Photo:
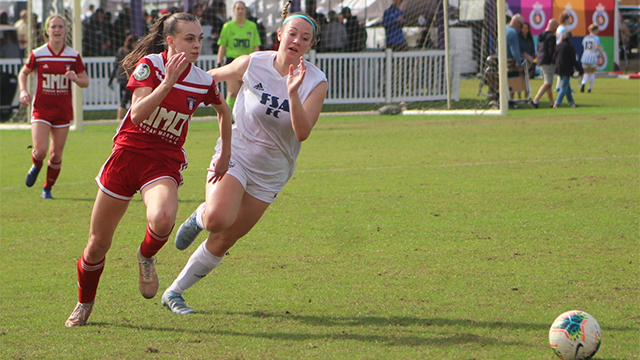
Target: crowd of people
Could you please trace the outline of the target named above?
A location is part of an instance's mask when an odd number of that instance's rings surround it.
[[[508,73],[509,77],[521,76],[522,68],[526,61],[530,70],[529,79],[534,78],[536,65],[543,79],[543,84],[539,89],[537,94],[529,102],[532,108],[536,109],[540,106],[539,102],[546,93],[551,108],[558,108],[566,97],[569,106],[573,108],[577,107],[572,95],[575,91],[570,86],[571,78],[577,73],[580,78],[581,87],[580,91],[584,92],[588,83],[587,93],[592,91],[599,57],[605,57],[598,35],[600,27],[596,24],[591,24],[588,28],[589,34],[582,39],[582,54],[579,60],[577,56],[577,51],[571,42],[574,34],[566,27],[573,21],[568,13],[562,13],[557,20],[553,19],[549,20],[547,26],[543,32],[539,34],[537,48],[534,45],[530,25],[524,21],[520,14],[515,14],[510,18],[506,27],[507,53],[507,59],[513,62],[512,72]],[[555,90],[558,94],[554,101],[552,88],[554,75],[557,79]],[[510,94],[512,100],[516,94]]]

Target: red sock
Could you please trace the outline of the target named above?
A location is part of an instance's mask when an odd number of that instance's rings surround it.
[[[78,260],[77,267],[78,279],[79,303],[86,303],[94,301],[96,294],[99,281],[104,268],[105,258],[104,258],[99,262],[95,264],[91,264],[85,261],[83,257]]]
[[[157,254],[161,248],[165,245],[170,235],[173,228],[169,231],[168,235],[160,236],[154,233],[151,229],[149,223],[146,229],[146,234],[144,240],[141,245],[140,249],[140,253],[146,258],[150,258]]]
[[[60,173],[61,169],[61,161],[57,163],[54,163],[50,161],[48,163],[47,175],[44,187],[48,189],[51,189],[55,183]]]
[[[34,156],[32,152],[32,161],[36,168],[41,168],[43,165],[43,160],[37,160]]]

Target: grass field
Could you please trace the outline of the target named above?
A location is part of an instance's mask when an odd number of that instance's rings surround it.
[[[594,315],[603,329],[603,342],[596,359],[640,359],[640,228],[639,224],[640,82],[598,78],[593,94],[575,94],[579,109],[512,110],[509,116],[416,116],[322,117],[309,140],[304,143],[295,175],[254,230],[239,242],[216,270],[185,294],[188,302],[199,313],[178,317],[160,306],[160,296],[147,301],[138,293],[136,251],[146,228],[144,207],[137,195],[119,227],[99,287],[94,312],[87,327],[67,329],[63,324],[77,301],[75,264],[86,242],[91,209],[97,189],[93,179],[109,153],[116,125],[91,125],[69,135],[61,176],[53,192],[56,200],[41,201],[42,173],[33,189],[24,187],[24,177],[30,165],[29,131],[0,131],[0,359],[554,359],[548,343],[548,329],[557,314],[577,308]],[[180,194],[179,223],[204,199],[204,175],[218,134],[214,122],[193,122],[186,147],[190,162]],[[175,249],[172,238],[159,254],[160,294],[179,273],[194,248],[181,252]]]

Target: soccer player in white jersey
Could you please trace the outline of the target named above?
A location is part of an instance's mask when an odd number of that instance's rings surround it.
[[[31,117],[31,125],[33,146],[32,155],[33,164],[26,176],[25,185],[30,188],[35,184],[48,150],[50,151],[46,179],[42,193],[42,199],[53,199],[51,190],[60,173],[62,162],[62,155],[73,119],[72,92],[72,86],[74,82],[83,89],[89,86],[89,79],[80,55],[77,51],[65,45],[65,19],[59,15],[50,15],[45,22],[45,35],[48,40],[46,44],[32,51],[26,63],[21,70],[18,77],[21,104],[25,106],[33,105]],[[28,76],[36,71],[35,95],[32,99],[27,87]],[[51,145],[49,150],[49,137]]]
[[[155,265],[155,256],[165,244],[174,226],[178,205],[178,189],[182,182],[181,171],[188,166],[183,145],[186,139],[190,118],[200,103],[212,104],[218,114],[221,137],[219,141],[220,155],[211,165],[210,181],[214,183],[223,178],[228,168],[231,155],[231,115],[228,105],[221,99],[214,78],[193,64],[198,58],[202,47],[203,31],[197,18],[194,14],[177,13],[163,17],[155,22],[150,32],[123,61],[123,67],[130,76],[127,87],[132,93],[131,107],[120,124],[114,139],[113,152],[102,168],[96,180],[99,188],[92,212],[88,242],[77,264],[78,284],[78,303],[66,322],[67,327],[85,325],[92,311],[99,281],[105,265],[105,257],[111,245],[116,229],[135,193],[139,191],[146,209],[147,220],[145,236],[137,252],[139,271],[138,287],[143,297],[150,299],[155,296],[159,285]]]
[[[589,82],[588,92],[591,93],[595,80],[595,72],[597,68],[599,56],[605,56],[601,46],[600,39],[598,36],[599,31],[599,27],[596,23],[589,25],[588,29],[590,34],[584,37],[582,42],[583,48],[583,53],[581,57],[581,62],[585,73],[582,79],[581,92],[585,91],[585,85]]]
[[[162,296],[162,304],[177,314],[188,314],[195,311],[185,304],[183,293],[219,265],[227,251],[256,224],[292,175],[301,146],[301,142],[307,139],[317,121],[324,101],[327,88],[327,77],[318,67],[303,60],[303,56],[317,40],[319,27],[312,18],[304,14],[288,14],[290,0],[283,9],[283,22],[277,33],[280,44],[277,51],[264,51],[238,57],[231,64],[208,71],[218,81],[243,80],[233,112],[236,123],[233,128],[231,163],[227,175],[215,184],[210,179],[206,184],[206,200],[181,226],[177,233],[175,241],[178,249],[184,249],[191,245],[202,230],[207,230],[208,238],[195,251],[180,274]],[[212,165],[220,155],[216,153],[213,157]],[[216,151],[220,149],[219,142]]]

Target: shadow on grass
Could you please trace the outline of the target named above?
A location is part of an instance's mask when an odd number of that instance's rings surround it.
[[[347,327],[338,332],[333,331],[322,333],[320,329],[313,333],[285,332],[269,329],[259,328],[254,331],[246,331],[220,330],[212,326],[207,329],[188,327],[190,328],[174,328],[158,326],[136,326],[132,324],[124,324],[120,323],[114,324],[102,322],[88,323],[89,326],[111,326],[150,331],[164,331],[178,333],[189,333],[193,335],[201,335],[247,337],[266,339],[276,341],[295,341],[299,342],[314,341],[357,341],[389,346],[438,346],[445,347],[456,345],[475,343],[486,345],[510,345],[525,346],[525,342],[515,341],[501,341],[491,337],[487,337],[461,332],[423,332],[421,336],[402,328],[396,329],[389,329],[389,324],[385,321],[378,325],[386,329],[366,329],[367,332],[391,333],[387,335],[381,334],[361,334],[361,329],[352,329]]]

